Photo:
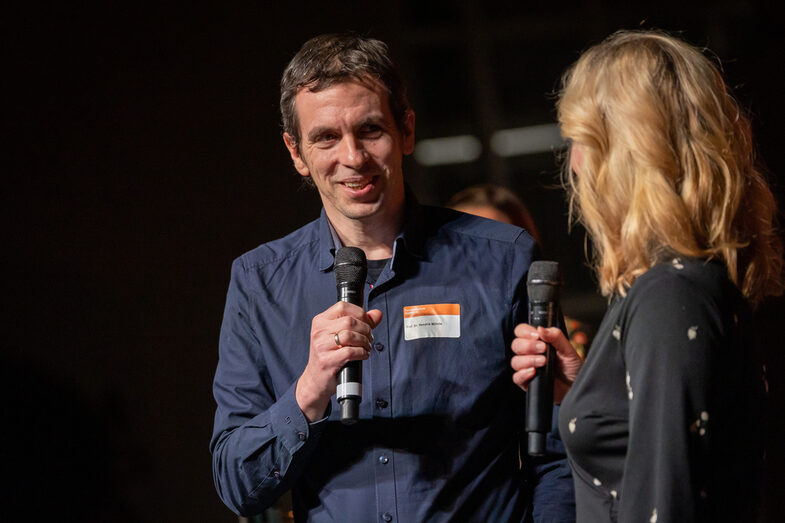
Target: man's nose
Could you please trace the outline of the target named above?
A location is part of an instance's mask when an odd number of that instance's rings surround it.
[[[356,139],[353,135],[345,135],[342,141],[340,153],[340,159],[341,163],[350,168],[359,169],[365,162],[367,158],[367,154],[361,141]]]

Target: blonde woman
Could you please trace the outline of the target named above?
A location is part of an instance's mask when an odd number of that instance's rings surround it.
[[[774,229],[775,201],[761,173],[755,168],[749,123],[730,94],[716,66],[696,48],[665,33],[620,31],[584,53],[565,75],[557,109],[563,135],[572,143],[565,171],[573,216],[584,224],[594,244],[594,263],[601,291],[611,302],[584,364],[558,329],[535,329],[525,323],[516,327],[512,363],[515,382],[525,389],[536,368],[544,364],[545,341],[555,345],[561,372],[554,389],[557,401],[562,399],[559,428],[574,470],[578,521],[753,521],[757,497],[755,479],[760,458],[758,415],[760,380],[751,341],[749,311],[767,295],[782,293],[782,248]]]

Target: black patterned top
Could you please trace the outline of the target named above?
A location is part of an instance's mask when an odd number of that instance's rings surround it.
[[[762,431],[759,422],[761,381],[749,334],[750,315],[745,300],[727,277],[725,267],[720,262],[681,258],[673,258],[652,268],[636,280],[625,297],[613,298],[581,371],[561,407],[559,426],[574,473],[578,522],[616,521],[629,522],[754,521],[761,452]]]

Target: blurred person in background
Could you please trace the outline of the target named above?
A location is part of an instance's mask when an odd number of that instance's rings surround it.
[[[464,189],[451,196],[446,206],[453,209],[502,222],[512,224],[524,229],[534,238],[537,243],[541,244],[538,230],[529,210],[514,192],[502,186],[491,184],[479,184]]]
[[[492,184],[479,184],[464,189],[454,194],[448,201],[446,206],[453,209],[502,222],[512,224],[524,229],[542,246],[538,229],[532,216],[528,209],[519,197],[511,190],[501,186]],[[589,346],[594,328],[585,322],[572,317],[565,317],[564,322],[570,341],[580,355],[584,357]]]

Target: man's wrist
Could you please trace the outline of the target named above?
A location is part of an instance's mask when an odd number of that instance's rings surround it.
[[[314,391],[310,384],[309,380],[301,375],[295,389],[295,399],[300,409],[310,424],[323,418],[332,395],[325,396]]]

